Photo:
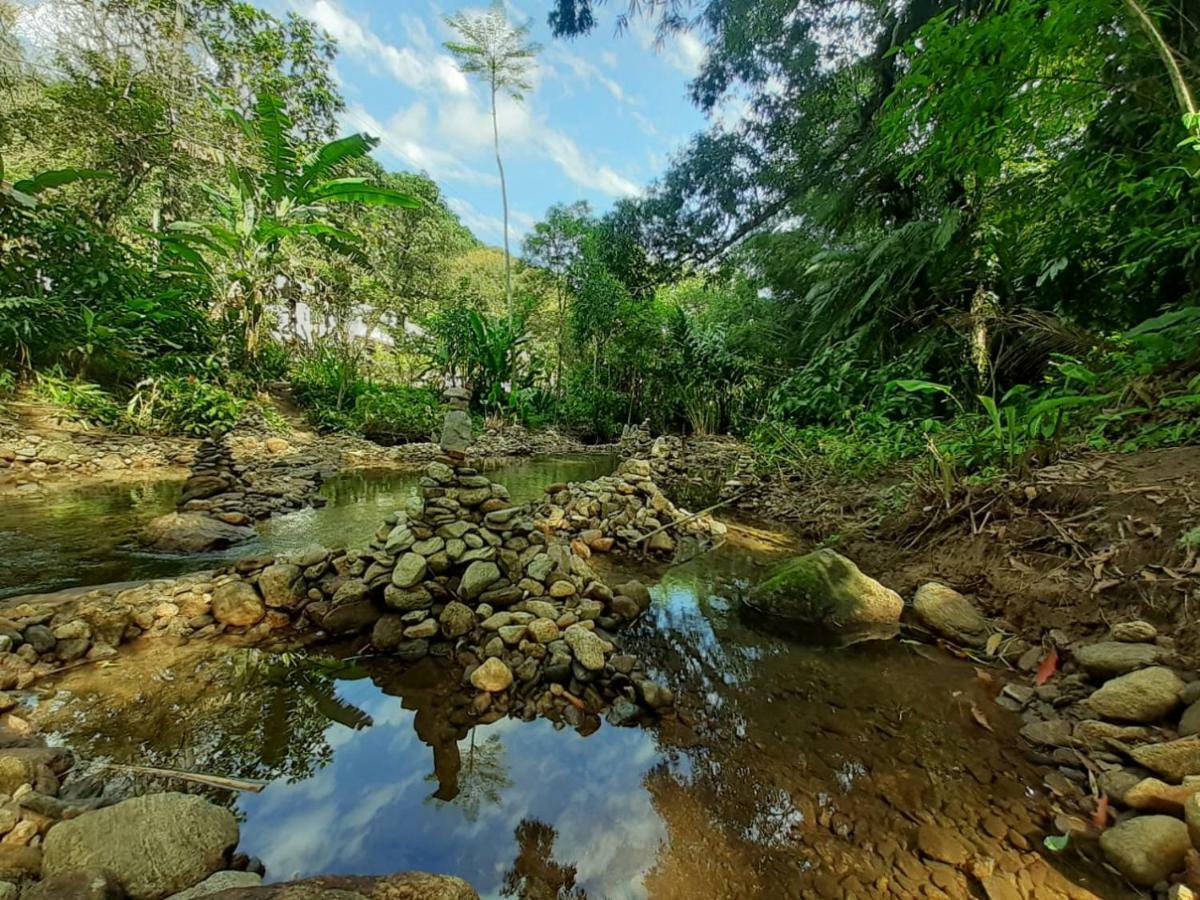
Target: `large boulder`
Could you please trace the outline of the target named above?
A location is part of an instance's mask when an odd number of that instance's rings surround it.
[[[1128,673],[1135,670],[1158,664],[1164,656],[1162,649],[1152,644],[1119,641],[1113,640],[1078,647],[1073,652],[1075,660],[1089,675],[1100,677],[1111,677]]]
[[[233,525],[197,512],[172,512],[156,518],[147,523],[140,535],[141,544],[151,549],[174,553],[201,553],[231,546],[253,538],[256,533],[252,527]]]
[[[235,580],[221,585],[214,589],[212,596],[212,614],[217,621],[231,626],[240,627],[256,624],[265,616],[266,606],[253,585],[245,581]]]
[[[267,606],[272,608],[295,609],[303,605],[307,597],[307,588],[302,577],[302,572],[299,566],[286,563],[276,563],[265,568],[259,576],[258,587]]]
[[[132,900],[159,900],[196,884],[224,867],[229,852],[236,846],[240,833],[233,813],[198,796],[176,793],[163,793],[137,797],[60,822],[47,832],[43,847],[43,874],[47,877],[83,868],[108,870],[116,877]]]
[[[1164,667],[1151,667],[1132,672],[1109,680],[1085,700],[1087,707],[1103,719],[1136,722],[1154,722],[1168,715],[1179,705],[1184,683],[1173,671]]]
[[[852,561],[830,549],[822,549],[790,560],[777,567],[765,580],[752,589],[746,599],[747,606],[754,611],[771,618],[794,624],[815,624],[840,633],[894,634],[903,609],[903,601],[897,593],[862,573]]]
[[[1125,820],[1104,831],[1100,838],[1100,845],[1108,862],[1135,884],[1148,887],[1165,880],[1168,876],[1182,868],[1186,854],[1192,848],[1187,825],[1177,818],[1163,815],[1148,815]]]
[[[233,888],[210,896],[209,900],[356,900],[361,897],[365,900],[479,900],[478,895],[468,883],[457,877],[416,872],[408,872],[386,876],[322,876],[301,881],[257,887]]]
[[[1164,742],[1144,744],[1130,750],[1129,754],[1134,761],[1148,769],[1172,781],[1181,782],[1185,777],[1200,775],[1200,737],[1192,736]]]
[[[942,584],[931,582],[920,587],[913,598],[913,613],[920,622],[934,633],[958,644],[976,647],[986,644],[989,632],[988,622],[966,598],[956,590]]]

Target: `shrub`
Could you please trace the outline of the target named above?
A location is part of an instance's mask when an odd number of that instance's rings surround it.
[[[168,376],[142,381],[125,409],[127,421],[139,430],[148,429],[191,434],[200,436],[228,431],[236,424],[244,407],[244,402],[219,385],[191,377]]]
[[[437,392],[431,388],[413,388],[394,385],[381,385],[370,383],[358,397],[351,419],[354,429],[369,438],[384,443],[425,441],[435,434],[440,424],[442,411]]]

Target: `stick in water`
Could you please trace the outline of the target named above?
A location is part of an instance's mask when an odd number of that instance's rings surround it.
[[[91,764],[99,767],[139,774],[171,778],[231,790],[258,793],[265,788],[267,782],[263,781],[242,779],[199,773],[192,773],[179,770],[93,761]]]

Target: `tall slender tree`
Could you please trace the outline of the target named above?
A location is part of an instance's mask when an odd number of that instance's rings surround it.
[[[518,25],[509,21],[500,2],[495,2],[488,10],[481,12],[462,12],[446,17],[445,21],[462,40],[446,42],[445,46],[455,57],[461,72],[479,77],[489,88],[495,154],[500,180],[503,213],[506,303],[510,326],[513,318],[513,309],[508,224],[508,204],[505,174],[500,152],[496,97],[503,92],[518,102],[531,87],[530,77],[540,45],[529,41],[529,24]]]

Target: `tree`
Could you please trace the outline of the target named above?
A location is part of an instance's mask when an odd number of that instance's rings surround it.
[[[240,328],[244,353],[251,359],[257,350],[261,326],[284,240],[308,237],[336,252],[355,258],[362,256],[360,237],[328,220],[329,203],[356,203],[417,208],[421,201],[407,193],[370,184],[362,177],[332,177],[341,166],[367,155],[378,141],[359,133],[326,143],[302,157],[292,134],[292,124],[279,99],[268,94],[258,98],[255,116],[248,118],[228,107],[226,113],[259,152],[264,169],[258,170],[225,160],[226,186],[207,188],[215,220],[172,222],[163,238],[164,249],[192,267],[214,272],[204,254],[218,261],[217,278],[221,286],[217,308]]]
[[[540,49],[539,44],[528,42],[529,26],[510,24],[501,4],[497,2],[485,12],[460,12],[446,18],[446,23],[461,36],[462,40],[447,42],[444,46],[454,54],[461,70],[466,74],[479,76],[489,88],[495,155],[500,179],[503,213],[506,295],[510,327],[513,321],[511,270],[508,230],[508,205],[505,175],[500,152],[497,112],[497,95],[503,92],[518,102],[531,86],[529,79],[534,57]]]

